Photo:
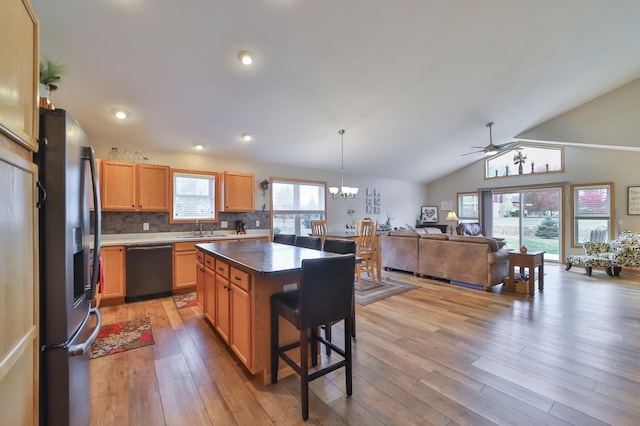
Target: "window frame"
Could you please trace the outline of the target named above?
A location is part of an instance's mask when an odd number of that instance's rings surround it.
[[[170,168],[170,176],[171,182],[170,187],[171,203],[169,215],[169,223],[196,223],[196,221],[203,223],[217,223],[219,219],[218,209],[219,205],[220,189],[219,173],[217,172],[182,169],[178,169]],[[206,176],[214,180],[213,207],[213,218],[209,217],[181,219],[174,218],[175,204],[175,175],[183,175]]]
[[[299,236],[302,229],[301,225],[302,215],[317,215],[317,219],[326,220],[327,214],[327,199],[328,193],[326,181],[321,181],[289,178],[275,177],[270,177],[270,213],[271,219],[270,238],[272,241],[276,222],[276,215],[294,215],[295,224],[294,225],[295,234]],[[306,185],[316,186],[321,190],[323,197],[323,210],[302,210],[296,209],[278,210],[274,207],[275,185],[279,183],[286,184],[291,184],[299,186]]]
[[[456,211],[458,218],[459,223],[466,222],[480,222],[480,193],[476,191],[472,191],[468,192],[460,192],[456,194],[456,198],[457,202]],[[476,216],[466,216],[462,214],[463,210],[463,205],[462,198],[466,197],[475,197],[476,201]]]
[[[571,231],[571,243],[572,247],[582,247],[584,243],[576,240],[579,238],[578,227],[580,221],[597,220],[607,220],[607,232],[610,242],[614,237],[614,223],[615,201],[614,196],[615,187],[613,182],[605,182],[603,183],[597,183],[575,184],[571,184],[571,218],[572,222]],[[596,215],[581,215],[578,213],[580,209],[578,202],[577,191],[587,189],[598,189],[603,188],[608,189],[608,198],[609,210],[608,214]]]
[[[512,148],[485,158],[484,165],[484,179],[487,180],[505,178],[511,178],[520,176],[543,175],[550,173],[564,173],[564,147],[560,145],[520,143],[515,143]],[[509,157],[514,155],[518,150],[515,148],[522,148],[520,152],[527,156],[527,148],[539,150],[558,151],[560,155],[559,162],[559,169],[555,169],[546,171],[544,170],[533,173],[530,172],[530,162],[525,165],[523,169],[523,174],[518,174],[517,167],[512,161],[509,161],[509,175],[503,175],[491,176],[489,172],[490,170],[490,163],[502,157]]]

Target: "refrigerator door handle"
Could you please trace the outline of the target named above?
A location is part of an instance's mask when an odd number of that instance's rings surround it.
[[[96,308],[91,308],[89,311],[90,314],[96,315],[97,319],[96,325],[92,333],[86,341],[82,343],[74,345],[69,346],[68,353],[69,351],[70,356],[77,356],[85,354],[90,348],[93,343],[96,339],[100,331],[102,323],[102,319],[100,311]]]
[[[99,277],[99,265],[101,246],[101,216],[100,193],[98,174],[95,153],[92,147],[84,147],[85,151],[84,159],[90,160],[91,181],[93,190],[94,214],[94,252],[90,288],[91,295],[93,298]]]

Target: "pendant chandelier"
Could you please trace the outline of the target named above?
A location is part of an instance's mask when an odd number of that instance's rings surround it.
[[[344,198],[350,197],[354,198],[360,189],[356,187],[352,187],[344,186],[344,148],[343,150],[344,145],[343,142],[345,129],[342,129],[337,132],[341,135],[341,167],[340,171],[341,175],[341,184],[339,188],[334,186],[327,188],[332,198],[335,199],[339,197]]]

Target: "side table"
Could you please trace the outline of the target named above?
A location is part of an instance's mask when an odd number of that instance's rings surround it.
[[[520,274],[524,273],[524,268],[528,268],[529,279],[528,280],[528,294],[533,297],[534,293],[535,277],[535,268],[538,267],[538,289],[541,293],[544,289],[544,251],[529,251],[525,253],[522,253],[518,251],[509,251],[509,276],[508,280],[511,285],[515,284],[514,275],[514,267],[519,267]]]

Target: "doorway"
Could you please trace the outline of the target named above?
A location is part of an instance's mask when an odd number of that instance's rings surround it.
[[[505,192],[493,192],[492,215],[492,236],[504,238],[508,249],[516,250],[525,245],[529,251],[543,250],[545,261],[559,261],[561,252],[562,219],[562,187],[552,188],[512,190]]]

